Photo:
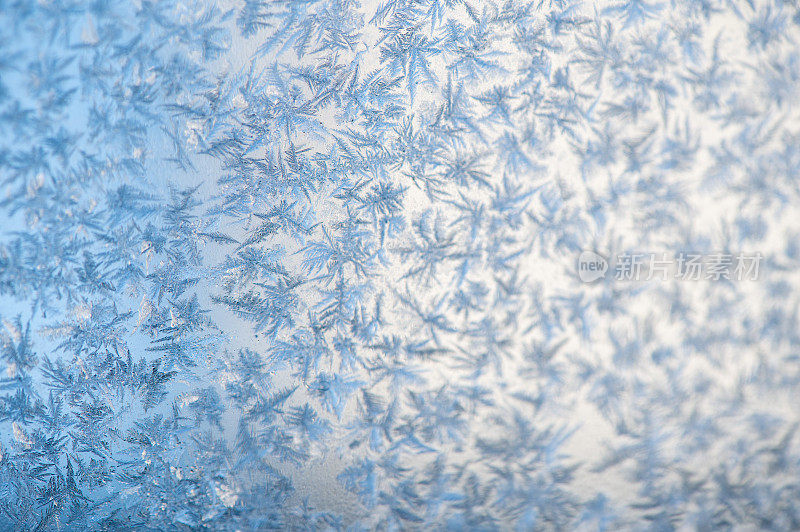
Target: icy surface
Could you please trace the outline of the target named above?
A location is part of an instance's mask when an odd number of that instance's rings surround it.
[[[0,0],[0,530],[243,530],[294,529],[545,530],[800,529],[800,148],[800,11],[793,1],[641,0],[610,2],[434,0],[366,1]],[[615,279],[613,263],[604,280],[580,282],[576,261],[586,249],[609,258],[625,254],[762,255],[757,279]]]

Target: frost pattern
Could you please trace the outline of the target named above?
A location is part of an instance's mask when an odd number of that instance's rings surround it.
[[[346,0],[136,1],[0,0],[0,367],[0,530],[251,530],[284,529],[555,530],[800,529],[800,446],[797,395],[800,390],[800,187],[800,10],[790,1],[657,0],[590,3],[528,0]],[[610,254],[635,251],[761,252],[766,258],[758,282],[578,282],[574,260],[586,248]]]

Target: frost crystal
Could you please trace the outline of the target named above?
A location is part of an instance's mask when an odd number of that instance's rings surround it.
[[[800,187],[800,11],[792,1],[659,0],[585,3],[556,0],[242,0],[0,1],[0,530],[545,530],[800,529],[800,356]],[[741,257],[759,257],[743,276]]]

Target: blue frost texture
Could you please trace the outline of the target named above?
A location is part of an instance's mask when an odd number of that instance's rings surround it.
[[[800,3],[789,0],[44,0],[0,0],[0,531],[489,530],[800,530],[800,66]],[[633,253],[731,255],[743,252],[763,256],[757,280],[615,280],[581,283],[575,262],[584,249],[606,257]]]

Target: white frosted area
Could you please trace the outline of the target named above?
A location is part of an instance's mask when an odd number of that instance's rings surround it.
[[[3,321],[0,400],[0,529],[331,529],[510,530],[793,529],[800,528],[797,424],[800,197],[798,13],[796,5],[767,2],[395,2],[136,2],[89,6],[42,2],[33,7],[0,0],[0,55],[0,157],[0,317]],[[757,280],[621,280],[612,278],[618,254],[761,253]],[[578,279],[577,259],[585,249],[613,259],[607,277],[591,284]],[[113,194],[124,184],[153,197],[112,204]],[[37,61],[62,74],[51,91],[36,91],[46,77]],[[73,133],[68,157],[52,149],[58,131]],[[18,346],[29,323],[33,353],[26,364]],[[250,8],[266,14],[250,32],[242,22]],[[50,399],[62,402],[63,421],[51,417]],[[73,85],[77,89],[65,105],[51,103]],[[298,420],[302,409],[314,412],[306,429]],[[254,256],[253,273],[244,272],[244,258]],[[21,107],[35,118],[14,118]]]

